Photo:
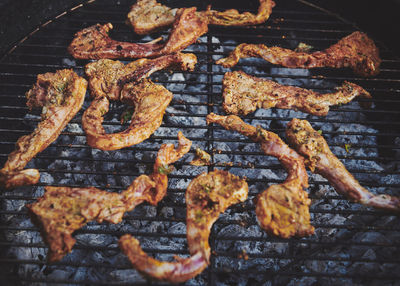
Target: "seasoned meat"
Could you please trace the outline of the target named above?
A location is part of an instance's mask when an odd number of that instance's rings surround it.
[[[213,25],[230,26],[239,26],[256,25],[261,24],[267,21],[269,17],[272,12],[272,9],[275,5],[274,1],[270,0],[259,0],[260,5],[259,6],[257,14],[253,14],[248,12],[240,13],[234,9],[230,9],[222,12],[209,9],[205,12],[204,12],[208,19],[209,23]]]
[[[161,85],[154,84],[150,79],[144,79],[139,82],[130,83],[125,86],[121,93],[122,101],[136,107],[132,115],[129,127],[123,131],[115,133],[107,133],[102,125],[103,121],[103,116],[109,111],[109,101],[107,97],[98,97],[94,99],[89,107],[84,113],[82,120],[82,124],[86,134],[87,143],[92,147],[104,150],[116,150],[138,144],[150,137],[160,126],[166,109],[174,95]]]
[[[319,116],[326,116],[331,105],[336,105],[348,103],[356,97],[366,98],[370,99],[371,95],[361,87],[353,83],[348,82],[344,82],[342,86],[338,87],[334,93],[321,94],[310,90],[292,86],[281,85],[274,81],[259,78],[248,75],[240,70],[233,72],[228,72],[224,75],[223,82],[223,98],[224,96],[223,108],[227,113],[239,115],[239,114],[246,115],[254,111],[258,108],[264,108],[266,109],[274,107],[284,109],[300,110],[300,111]],[[369,107],[371,103],[365,103],[362,107]]]
[[[59,187],[45,186],[45,194],[34,203],[26,205],[33,221],[40,228],[43,239],[49,246],[48,260],[52,262],[60,260],[65,255],[70,252],[76,241],[72,236],[73,232],[82,227],[89,222],[95,220],[100,223],[106,221],[115,224],[121,222],[124,213],[132,210],[139,204],[145,201],[155,205],[165,196],[168,182],[167,174],[170,169],[169,165],[175,162],[190,150],[191,142],[180,133],[178,133],[179,146],[176,150],[172,144],[166,144],[162,145],[158,153],[153,172],[150,176],[142,175],[135,179],[129,187],[120,194],[105,191],[92,187],[81,188]]]
[[[367,77],[377,75],[379,71],[381,60],[379,56],[379,51],[374,42],[365,34],[361,32],[355,32],[342,39],[338,42],[325,50],[311,53],[292,51],[292,50],[279,47],[268,47],[262,44],[241,44],[235,48],[227,58],[220,59],[216,63],[226,67],[232,67],[237,64],[240,58],[257,57],[261,58],[273,64],[281,65],[290,68],[317,68],[322,67],[341,68],[348,67],[352,69],[356,74]]]
[[[238,132],[261,144],[261,149],[265,154],[276,157],[284,167],[289,175],[283,183],[272,185],[264,191],[258,197],[256,207],[256,214],[261,227],[269,233],[285,238],[296,236],[300,237],[310,235],[314,233],[314,227],[310,225],[310,220],[309,207],[311,202],[307,194],[303,189],[308,187],[308,176],[305,169],[304,163],[304,159],[281,140],[275,133],[267,131],[259,127],[252,126],[245,123],[238,117],[233,115],[227,116],[222,116],[211,113],[207,117],[207,123],[217,123],[226,129]]]
[[[86,134],[88,144],[93,147],[103,150],[114,150],[123,148],[137,144],[150,137],[161,124],[165,111],[173,97],[172,93],[160,85],[154,84],[151,80],[143,79],[155,71],[169,67],[184,70],[193,70],[197,60],[196,56],[192,54],[187,54],[177,53],[164,56],[154,59],[140,59],[124,66],[122,62],[105,59],[90,63],[86,67],[86,73],[89,78],[89,85],[91,89],[92,96],[95,97],[90,106],[84,113],[82,120],[82,124]],[[110,100],[119,100],[136,108],[132,115],[130,125],[126,130],[116,133],[107,134],[102,125],[103,121],[103,116],[108,112]]]
[[[131,25],[137,34],[146,34],[160,30],[169,26],[174,22],[177,9],[173,9],[159,3],[154,0],[139,0],[131,8],[131,10],[128,14],[127,24]],[[206,11],[202,11],[198,12],[198,15],[208,20],[209,24],[213,25],[228,26],[241,26],[262,24],[267,21],[275,4],[272,0],[259,0],[260,4],[257,15],[248,12],[240,13],[234,9],[230,9],[222,12],[213,10],[209,7]]]
[[[20,137],[16,144],[16,149],[9,156],[7,161],[4,166],[0,171],[0,187],[9,188],[25,185],[36,184],[39,180],[40,175],[38,169],[23,169],[36,154],[42,151],[55,141],[64,128],[80,109],[83,103],[86,92],[87,85],[87,81],[79,76],[71,70],[66,69],[64,70],[59,70],[54,73],[47,73],[38,75],[36,83],[33,86],[26,94],[28,107],[31,109],[35,107],[42,107],[42,120],[31,134]]]
[[[159,3],[155,0],[138,0],[131,8],[130,12],[128,13],[126,23],[132,26],[135,32],[140,35],[148,34],[165,28],[171,26],[174,22],[176,13],[178,9],[173,9]]]
[[[178,52],[153,59],[140,59],[129,63],[125,65],[121,62],[108,59],[103,59],[87,64],[85,68],[85,72],[89,79],[89,85],[92,97],[106,97],[111,100],[119,100],[121,90],[125,83],[130,82],[137,82],[149,76],[154,72],[164,69],[170,68],[175,70],[192,71],[197,63],[197,59],[195,55],[190,53],[182,53]]]
[[[154,41],[149,43],[141,44],[115,41],[110,38],[108,34],[109,30],[113,28],[111,23],[103,25],[98,24],[82,30],[76,33],[75,37],[68,48],[69,53],[74,57],[78,59],[98,59],[135,58],[156,57],[176,52],[182,50],[197,40],[202,35],[208,31],[208,24],[206,19],[197,15],[196,8],[182,8],[177,11],[176,18],[169,36],[168,40],[163,44]]]
[[[356,202],[369,206],[396,212],[400,212],[400,198],[383,194],[376,195],[363,188],[359,183],[331,151],[323,136],[313,129],[309,122],[305,120],[293,119],[287,126],[286,134],[291,145],[302,155],[306,158],[306,164],[311,171],[319,174],[326,178],[338,192],[350,200]]]
[[[188,258],[176,258],[177,262],[162,262],[148,256],[141,248],[138,240],[128,234],[121,237],[119,244],[122,250],[128,257],[135,268],[144,275],[161,280],[176,283],[183,282],[199,274],[208,266],[211,250],[208,241],[212,225],[225,210],[232,205],[246,200],[248,192],[248,184],[242,179],[225,171],[217,170],[209,173],[204,173],[196,177],[189,185],[186,192],[187,218],[187,236],[189,248],[191,256]]]

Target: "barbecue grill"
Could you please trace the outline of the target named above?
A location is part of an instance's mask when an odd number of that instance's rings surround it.
[[[207,126],[205,118],[209,112],[223,114],[221,103],[221,79],[227,70],[215,64],[215,60],[226,55],[240,42],[261,43],[294,49],[301,41],[319,50],[324,49],[357,29],[353,25],[304,1],[278,0],[270,18],[265,24],[253,27],[210,27],[209,32],[186,50],[195,53],[199,62],[194,72],[157,72],[151,78],[174,93],[174,99],[168,108],[161,127],[145,142],[129,148],[109,152],[93,149],[87,145],[81,125],[81,115],[90,103],[88,93],[83,109],[68,125],[57,140],[28,164],[41,172],[40,184],[0,192],[0,227],[1,271],[5,285],[78,284],[145,285],[149,282],[136,272],[117,246],[118,237],[129,232],[141,241],[144,250],[159,259],[168,260],[174,255],[189,255],[186,241],[184,192],[190,181],[198,174],[218,168],[246,177],[250,187],[249,200],[228,210],[214,225],[210,239],[213,254],[210,265],[202,274],[185,284],[195,285],[397,285],[400,278],[400,219],[385,212],[350,203],[336,192],[322,177],[310,173],[311,222],[316,228],[315,235],[305,238],[283,239],[267,235],[257,224],[253,198],[271,184],[284,181],[286,173],[277,160],[262,153],[258,145],[242,136],[213,125]],[[284,137],[286,123],[295,117],[309,120],[316,130],[321,129],[332,150],[361,183],[373,192],[400,196],[400,120],[400,61],[378,41],[383,61],[380,74],[373,78],[360,78],[348,70],[319,69],[315,70],[291,69],[275,66],[258,59],[241,60],[234,69],[287,84],[328,92],[346,80],[359,84],[372,94],[373,100],[360,99],[347,105],[332,108],[327,117],[322,118],[288,110],[259,110],[245,118],[246,122],[275,132]],[[43,242],[36,227],[31,223],[24,205],[43,195],[45,185],[80,187],[93,186],[115,192],[123,190],[136,177],[144,173],[150,173],[157,151],[162,143],[176,143],[179,129],[198,146],[212,155],[213,166],[195,167],[189,164],[194,155],[193,151],[175,164],[176,169],[170,176],[168,195],[155,207],[143,204],[125,215],[121,225],[91,223],[76,232],[77,242],[72,252],[57,263],[46,264],[47,247]],[[111,36],[118,40],[146,42],[167,32],[139,38],[123,23],[132,1],[124,0],[115,1],[92,0],[72,8],[43,24],[18,43],[0,60],[0,162],[2,166],[19,137],[32,131],[40,120],[39,112],[28,113],[24,94],[36,80],[36,74],[72,67],[81,76],[87,61],[72,59],[66,49],[76,31],[93,24],[111,22],[114,26]],[[120,130],[119,117],[127,106],[114,102],[103,123],[108,131]],[[206,9],[206,1],[163,1],[173,7],[198,5],[199,9]],[[239,11],[257,11],[257,1],[247,1]],[[373,107],[369,109],[359,108],[359,101],[372,101]],[[230,8],[220,6],[218,10]]]

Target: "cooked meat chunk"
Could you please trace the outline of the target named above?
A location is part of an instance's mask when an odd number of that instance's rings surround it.
[[[68,48],[69,53],[74,57],[78,59],[98,59],[135,58],[156,57],[176,52],[182,50],[197,40],[202,35],[208,31],[208,25],[206,19],[197,15],[196,8],[182,8],[177,11],[176,18],[169,36],[168,40],[163,44],[153,42],[142,44],[115,41],[110,38],[108,34],[109,30],[113,28],[111,23],[103,25],[98,24],[82,30],[76,33],[75,37]]]
[[[209,23],[213,25],[230,26],[239,26],[256,25],[261,24],[267,21],[269,17],[272,12],[272,9],[275,5],[274,1],[270,0],[259,0],[260,5],[259,6],[257,14],[253,14],[248,12],[240,13],[234,9],[230,9],[222,12],[209,9],[204,12],[208,19]]]
[[[144,78],[150,76],[153,72],[168,68],[185,71],[188,70],[192,71],[197,63],[197,59],[195,55],[190,53],[182,53],[178,52],[153,59],[140,59],[129,63],[125,65],[121,62],[108,59],[103,59],[87,64],[85,68],[85,72],[89,79],[89,85],[92,97],[106,97],[111,100],[119,100],[121,90],[125,83],[130,82],[137,82]]]
[[[191,165],[198,166],[204,166],[211,165],[211,155],[206,152],[198,147],[195,150],[195,157],[190,163]]]
[[[20,137],[16,144],[16,149],[9,156],[7,161],[4,166],[0,171],[0,187],[9,188],[25,185],[36,184],[40,177],[38,169],[23,169],[36,154],[42,151],[55,141],[64,128],[80,109],[83,103],[86,92],[87,85],[87,81],[79,76],[71,70],[66,69],[64,70],[59,70],[54,73],[47,73],[38,75],[36,83],[33,86],[26,94],[27,100],[27,104],[30,109],[37,107],[42,107],[42,120],[31,134]]]
[[[132,5],[131,9],[127,16],[127,24],[132,26],[135,32],[140,35],[148,34],[162,29],[171,26],[174,22],[176,13],[178,9],[173,9],[159,3],[155,0],[138,0],[136,4]]]
[[[116,150],[138,144],[150,137],[160,126],[166,109],[174,95],[161,85],[154,84],[150,79],[144,79],[139,82],[130,83],[125,86],[121,93],[122,101],[135,106],[135,110],[132,115],[129,127],[123,131],[115,133],[107,133],[102,125],[103,121],[103,116],[109,111],[109,101],[107,97],[98,97],[93,100],[90,106],[85,112],[82,119],[82,124],[86,134],[87,142],[91,147],[103,150]]]
[[[233,115],[227,116],[222,116],[211,113],[207,117],[207,123],[217,123],[226,129],[238,132],[261,144],[261,149],[265,154],[276,157],[284,167],[289,175],[283,183],[272,185],[264,191],[258,197],[256,207],[256,214],[261,227],[269,233],[285,238],[296,236],[300,237],[310,235],[314,233],[314,228],[310,223],[310,219],[309,208],[311,201],[304,189],[308,187],[308,177],[305,167],[303,158],[280,139],[275,133],[267,131],[259,127],[252,126],[245,123],[238,117]]]
[[[161,280],[176,283],[183,282],[199,274],[208,266],[211,250],[208,241],[212,225],[225,210],[232,205],[246,200],[248,192],[248,184],[242,179],[225,171],[217,170],[209,173],[204,173],[196,177],[189,185],[186,192],[187,218],[187,238],[191,257],[187,258],[176,258],[177,262],[162,262],[148,256],[141,248],[137,239],[128,234],[121,237],[119,244],[122,250],[128,257],[135,268],[144,275]]]
[[[286,134],[291,145],[302,155],[306,158],[306,164],[311,171],[319,174],[326,178],[338,192],[350,200],[356,202],[369,206],[396,212],[400,212],[400,198],[383,194],[376,195],[363,188],[359,183],[331,151],[323,136],[313,129],[309,122],[305,120],[293,119],[287,126]]]
[[[139,0],[131,8],[131,10],[128,14],[127,24],[131,25],[137,34],[146,34],[160,30],[173,24],[177,9],[173,9],[159,3],[154,0]],[[213,25],[228,26],[241,26],[262,24],[267,21],[275,4],[272,0],[259,0],[260,4],[257,15],[248,12],[240,13],[234,9],[227,10],[222,12],[213,10],[209,7],[208,10],[197,12],[200,16],[208,20],[209,24]]]
[[[338,42],[325,50],[311,53],[294,51],[279,47],[268,47],[262,44],[241,44],[235,48],[227,58],[220,59],[216,63],[226,67],[232,67],[237,64],[240,58],[257,57],[261,58],[273,64],[281,65],[290,68],[316,68],[323,67],[340,68],[349,67],[357,74],[365,77],[377,75],[379,71],[381,60],[379,56],[379,51],[375,44],[366,34],[359,32],[355,32],[342,39]]]
[[[254,111],[259,108],[264,108],[266,109],[274,107],[284,109],[292,109],[319,116],[326,116],[331,105],[336,105],[348,103],[356,97],[366,98],[370,99],[371,95],[361,87],[353,83],[346,82],[333,93],[321,94],[314,91],[293,86],[281,85],[274,81],[263,79],[248,75],[242,71],[226,72],[223,81],[223,98],[224,96],[223,108],[227,113],[239,115],[239,114],[246,115]],[[362,107],[369,107],[371,103],[365,103]]]
[[[86,134],[88,144],[93,147],[104,150],[114,150],[123,148],[137,144],[150,137],[161,124],[165,111],[173,97],[172,93],[160,85],[154,84],[151,80],[143,79],[155,71],[169,67],[184,70],[192,70],[197,61],[196,56],[192,54],[185,54],[177,53],[164,56],[154,59],[140,59],[124,66],[122,62],[105,59],[90,63],[86,67],[86,73],[90,79],[88,84],[91,88],[91,94],[95,97],[90,106],[85,112],[82,119],[82,123]],[[132,115],[129,128],[119,133],[115,133],[107,134],[102,125],[103,121],[103,116],[108,112],[110,100],[119,100],[136,108]],[[128,85],[124,83],[131,81]]]
[[[39,198],[35,203],[26,205],[35,224],[40,228],[43,239],[49,246],[48,260],[52,262],[60,260],[65,255],[70,252],[76,241],[72,236],[73,232],[82,227],[89,222],[95,220],[100,223],[106,221],[115,224],[121,222],[124,213],[132,210],[139,204],[145,201],[155,205],[165,196],[168,182],[167,174],[163,168],[171,169],[169,165],[175,162],[190,150],[191,142],[180,133],[178,133],[179,146],[176,150],[172,144],[166,144],[162,145],[158,153],[153,172],[150,176],[142,175],[135,179],[129,187],[120,194],[105,191],[92,187],[81,188],[59,187],[45,186],[46,191],[43,197]]]

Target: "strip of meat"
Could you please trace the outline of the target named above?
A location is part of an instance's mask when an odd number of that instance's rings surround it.
[[[158,129],[162,122],[163,116],[173,96],[174,95],[161,85],[154,84],[151,80],[143,79],[156,71],[165,68],[170,67],[183,70],[193,70],[197,60],[196,56],[192,54],[187,54],[177,53],[164,56],[154,59],[140,59],[124,66],[122,62],[105,59],[91,63],[86,66],[86,73],[90,79],[89,84],[92,94],[95,98],[88,109],[84,113],[82,120],[82,124],[86,134],[88,144],[93,147],[103,150],[116,150],[137,144],[148,138]],[[120,100],[127,104],[136,106],[131,118],[130,126],[122,132],[107,134],[102,125],[103,121],[103,116],[109,111],[109,100]],[[128,80],[133,82],[125,84]]]
[[[166,6],[159,3],[154,0],[138,0],[137,3],[132,6],[130,11],[127,16],[127,24],[132,26],[135,32],[141,35],[155,32],[172,25],[174,21],[177,10]],[[213,10],[212,11],[210,5],[207,10],[198,12],[201,17],[206,18],[211,25],[228,26],[242,26],[262,24],[267,21],[275,4],[272,0],[259,0],[260,3],[257,14],[254,14],[247,12],[240,14],[236,9],[230,9],[222,12]]]
[[[313,129],[309,122],[305,120],[293,119],[287,126],[286,134],[291,145],[302,155],[306,158],[306,165],[311,171],[321,175],[329,181],[336,190],[336,191],[350,200],[356,202],[369,206],[396,212],[400,212],[400,198],[384,194],[380,195],[376,195],[363,188],[359,183],[331,151],[323,136]]]
[[[257,14],[253,14],[248,12],[240,13],[235,9],[230,9],[222,12],[209,9],[203,13],[207,16],[207,17],[210,24],[214,25],[227,26],[239,26],[256,25],[261,24],[267,21],[269,17],[272,12],[272,9],[275,5],[274,1],[270,0],[259,0],[260,5],[259,6]]]
[[[168,180],[166,170],[170,169],[168,165],[175,162],[190,150],[191,145],[191,141],[187,139],[179,132],[178,136],[179,140],[179,147],[175,150],[173,144],[166,144],[162,145],[158,153],[153,172],[150,176],[142,175],[135,179],[127,189],[120,194],[105,191],[92,187],[81,188],[59,187],[55,187],[49,186],[45,187],[45,194],[34,203],[26,205],[31,216],[33,222],[40,228],[43,239],[49,246],[48,261],[53,262],[62,259],[67,253],[71,252],[72,248],[76,241],[72,236],[73,232],[82,227],[90,221],[95,220],[100,223],[104,221],[116,224],[122,221],[124,213],[132,210],[139,204],[145,201],[155,205],[165,196],[167,188]]]
[[[80,109],[83,103],[86,92],[87,85],[87,81],[79,76],[71,70],[66,69],[56,71],[56,73],[48,73],[37,75],[37,81],[30,90],[26,93],[27,101],[27,106],[31,109],[35,107],[42,107],[42,120],[31,134],[20,137],[16,144],[16,149],[8,156],[8,160],[0,171],[0,186],[9,189],[18,186],[36,184],[40,177],[38,169],[23,169],[36,154],[42,151],[55,141],[64,128]]]
[[[288,175],[285,181],[280,184],[272,185],[258,196],[256,207],[256,214],[261,227],[269,233],[285,238],[296,236],[300,237],[310,235],[314,233],[314,228],[310,223],[310,219],[309,208],[311,201],[304,189],[308,187],[308,177],[305,167],[303,158],[280,139],[277,134],[265,130],[260,127],[256,127],[246,124],[238,117],[233,115],[227,116],[222,116],[212,113],[207,116],[207,123],[217,123],[226,129],[238,132],[261,144],[262,151],[266,154],[277,158],[287,171]]]
[[[192,71],[197,63],[197,59],[195,55],[190,53],[182,53],[178,52],[153,59],[140,59],[129,63],[125,65],[121,62],[108,59],[103,59],[87,64],[85,68],[85,72],[89,79],[89,85],[92,97],[106,97],[111,100],[119,100],[121,90],[125,83],[134,81],[137,82],[149,76],[153,73],[160,70],[170,68],[170,69],[186,71]]]
[[[209,173],[204,173],[196,177],[189,185],[186,192],[187,216],[187,236],[189,248],[191,256],[187,259],[176,257],[177,262],[162,262],[148,256],[141,248],[138,240],[127,234],[121,237],[119,244],[122,250],[128,257],[134,267],[140,272],[146,276],[174,283],[178,283],[183,282],[199,274],[208,266],[211,250],[208,241],[212,225],[225,210],[232,205],[246,200],[248,193],[248,184],[242,179],[225,171],[217,170]]]
[[[336,105],[345,104],[357,97],[366,98],[372,98],[368,92],[358,85],[346,81],[332,93],[322,94],[306,89],[293,86],[281,85],[274,81],[263,79],[248,75],[241,71],[235,71],[233,72],[228,72],[224,75],[223,84],[223,98],[224,96],[223,108],[227,113],[239,115],[239,114],[246,115],[254,111],[258,108],[263,108],[268,109],[274,107],[284,109],[300,110],[300,111],[319,116],[326,116],[331,105]],[[370,102],[361,103],[362,107],[366,108],[370,107]]]
[[[98,59],[105,58],[109,59],[124,58],[135,58],[156,57],[176,52],[182,50],[197,40],[202,35],[208,31],[208,26],[207,19],[199,16],[196,12],[196,8],[182,8],[177,11],[176,18],[169,36],[168,40],[163,44],[153,42],[141,44],[126,42],[121,42],[113,40],[109,37],[108,33],[112,27],[111,23],[103,25],[98,24],[84,29],[76,33],[75,37],[68,48],[69,53],[74,57],[78,59]]]
[[[126,23],[132,26],[136,34],[142,35],[151,33],[157,31],[161,30],[172,25],[175,19],[175,16],[178,9],[173,9],[159,3],[155,0],[138,0],[131,8],[130,12],[128,13]]]
[[[373,41],[366,34],[357,31],[343,38],[338,42],[325,50],[311,53],[292,51],[292,50],[279,47],[268,47],[262,44],[241,44],[235,48],[227,58],[220,59],[216,63],[221,65],[227,68],[236,65],[240,58],[257,57],[261,58],[271,63],[290,68],[318,68],[323,67],[340,68],[349,67],[357,74],[361,76],[368,77],[379,74],[381,60],[379,56],[379,50]]]

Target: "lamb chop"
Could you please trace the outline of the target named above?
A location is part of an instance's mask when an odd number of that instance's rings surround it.
[[[177,11],[174,24],[167,41],[164,44],[158,43],[159,39],[155,41],[143,44],[116,41],[111,39],[108,34],[112,27],[111,23],[103,25],[98,24],[84,29],[76,33],[75,37],[68,48],[69,53],[74,57],[78,59],[100,59],[105,58],[109,59],[124,58],[139,58],[156,57],[176,52],[182,50],[197,40],[202,35],[208,31],[208,26],[207,19],[199,16],[196,12],[196,8],[182,8]]]
[[[155,205],[165,196],[167,190],[168,180],[167,173],[172,170],[170,165],[178,160],[191,149],[191,141],[185,138],[181,132],[178,133],[179,143],[178,149],[174,149],[173,144],[163,144],[158,152],[152,175],[142,175],[135,179],[128,188],[121,193],[113,193],[105,191],[92,187],[81,188],[59,187],[49,186],[45,187],[45,194],[34,203],[27,206],[33,222],[40,228],[43,239],[49,246],[48,260],[52,262],[60,260],[68,253],[71,252],[72,248],[76,241],[72,236],[73,232],[81,228],[89,222],[95,220],[100,223],[106,221],[115,224],[121,222],[125,212],[131,211],[138,205],[145,202]]]
[[[178,9],[174,9],[161,4],[154,0],[138,0],[131,8],[131,9],[127,16],[127,24],[132,26],[135,32],[141,35],[155,32],[172,25],[174,21]],[[211,25],[228,26],[242,26],[262,24],[267,21],[275,4],[272,0],[259,0],[260,4],[258,9],[258,13],[254,14],[247,12],[240,14],[236,9],[230,9],[222,12],[213,10],[209,6],[207,10],[198,12],[199,16],[206,18]]]
[[[366,34],[357,31],[343,38],[335,44],[324,50],[311,53],[303,52],[299,52],[279,47],[268,47],[262,44],[241,44],[235,48],[227,58],[220,59],[216,63],[226,67],[232,67],[237,64],[240,58],[257,57],[261,58],[271,63],[290,68],[315,68],[324,67],[339,68],[350,67],[356,74],[366,77],[373,76],[378,74],[381,61],[379,54],[379,50],[373,41]]]
[[[246,115],[254,111],[258,108],[264,108],[266,109],[274,107],[284,109],[300,110],[300,111],[319,116],[326,116],[331,105],[336,105],[348,103],[356,97],[368,98],[372,98],[368,92],[358,85],[346,81],[332,93],[322,94],[310,90],[292,86],[281,85],[274,81],[263,79],[248,75],[241,71],[235,71],[233,72],[228,72],[224,75],[223,84],[223,98],[224,96],[223,108],[227,113],[239,115],[239,114]],[[366,102],[361,104],[364,108],[370,107],[370,103]]]
[[[23,169],[36,154],[42,151],[55,141],[64,128],[80,109],[83,103],[86,92],[87,85],[87,81],[79,76],[71,70],[66,69],[64,70],[59,70],[54,73],[47,73],[38,75],[36,83],[33,86],[26,94],[27,100],[27,105],[30,109],[38,107],[42,107],[42,120],[31,134],[20,137],[16,144],[16,149],[8,156],[8,160],[0,171],[0,186],[8,189],[19,186],[35,184],[39,181],[40,175],[37,169]]]
[[[305,120],[293,119],[287,126],[286,134],[290,143],[301,155],[305,157],[305,162],[307,166],[312,172],[320,174],[331,183],[338,193],[343,195],[350,200],[356,202],[369,206],[399,213],[400,209],[400,198],[384,194],[376,195],[363,188],[359,183],[331,151],[323,136],[313,129],[309,122]]]
[[[137,34],[147,34],[156,31],[171,25],[174,21],[175,16],[177,9],[173,9],[159,3],[154,0],[139,0],[131,8],[131,10],[128,14],[127,23],[131,25]],[[269,17],[275,4],[272,0],[259,0],[260,4],[257,15],[247,12],[240,14],[236,9],[230,9],[222,12],[213,10],[209,7],[206,11],[197,12],[203,17],[208,19],[209,24],[213,25],[228,26],[243,26],[260,24],[265,22]]]
[[[208,173],[204,173],[196,177],[189,185],[186,192],[187,216],[187,236],[189,248],[191,256],[188,258],[182,258],[176,257],[177,262],[162,262],[148,256],[141,248],[138,240],[128,234],[121,237],[119,243],[122,250],[128,257],[133,265],[138,271],[146,276],[174,283],[178,283],[183,282],[199,274],[208,266],[211,252],[208,240],[212,226],[217,219],[219,215],[232,205],[246,200],[248,192],[248,186],[246,182],[238,177],[225,171],[218,170]]]
[[[160,57],[155,59],[140,59],[125,66],[120,62],[105,59],[86,65],[86,73],[90,79],[89,84],[91,88],[91,94],[95,97],[90,106],[84,113],[82,120],[82,124],[86,134],[88,144],[93,147],[103,150],[114,150],[123,148],[137,144],[150,137],[161,124],[165,111],[173,97],[172,93],[162,86],[155,84],[150,79],[143,79],[158,70],[169,67],[177,68],[183,70],[192,70],[197,60],[193,54],[184,54],[178,53]],[[129,105],[135,106],[135,110],[132,115],[130,126],[124,131],[117,133],[107,134],[102,125],[103,121],[103,116],[109,111],[109,100],[119,100]],[[133,82],[125,84],[128,80]]]
[[[288,175],[284,183],[272,185],[264,191],[258,197],[256,207],[256,214],[261,227],[267,231],[267,233],[279,236],[283,238],[288,238],[294,236],[300,237],[310,235],[314,233],[314,228],[310,223],[310,219],[309,208],[311,201],[304,189],[308,187],[308,177],[304,163],[304,159],[281,140],[277,134],[265,130],[260,127],[256,127],[246,124],[238,117],[233,115],[227,116],[222,116],[212,113],[207,116],[207,124],[216,123],[228,130],[236,131],[248,137],[255,142],[260,143],[262,151],[266,154],[277,158],[287,171]]]

